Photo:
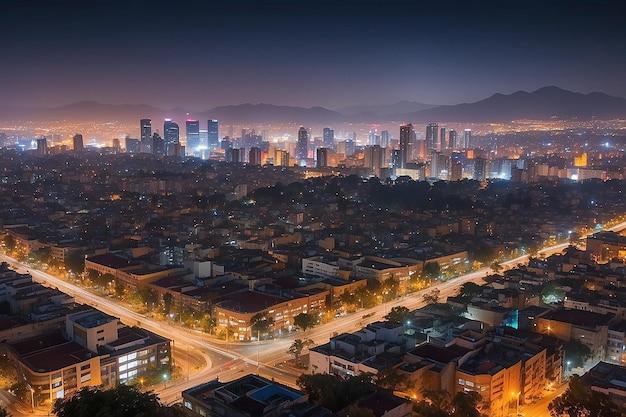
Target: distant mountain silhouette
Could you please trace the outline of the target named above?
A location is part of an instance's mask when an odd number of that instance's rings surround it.
[[[394,104],[386,105],[358,105],[346,107],[340,109],[336,109],[337,112],[352,118],[356,116],[360,118],[365,115],[387,116],[397,114],[410,113],[436,107],[437,105],[428,104],[412,101],[406,101],[406,100]]]
[[[626,118],[626,99],[610,96],[606,94],[595,92],[587,94],[576,93],[552,86],[541,88],[533,92],[518,91],[509,95],[495,94],[490,97],[480,101],[449,106],[442,106],[406,114],[400,114],[389,116],[397,120],[406,120],[425,123],[437,121],[448,122],[503,122],[522,119],[547,120],[552,118],[565,119],[603,119]]]
[[[320,107],[307,108],[287,106],[279,106],[268,104],[247,104],[223,106],[217,107],[203,113],[206,118],[214,118],[223,123],[291,123],[300,124],[323,123],[329,123],[345,121],[345,116],[337,112]]]
[[[544,120],[553,118],[564,119],[603,119],[626,118],[626,99],[595,92],[588,94],[580,94],[554,87],[545,87],[532,92],[519,91],[509,95],[497,94],[480,101],[455,105],[436,106],[415,102],[405,101],[389,105],[365,105],[345,107],[340,112],[318,107],[309,108],[263,104],[247,104],[222,106],[200,112],[186,110],[181,108],[161,109],[146,105],[119,105],[103,104],[92,101],[83,101],[53,108],[0,107],[0,121],[21,120],[43,121],[52,120],[101,121],[138,122],[142,118],[151,118],[156,121],[171,117],[183,126],[186,118],[196,118],[200,120],[217,119],[223,124],[238,123],[263,123],[328,124],[344,122],[367,122],[400,121],[418,123],[441,122],[502,122],[525,119]]]

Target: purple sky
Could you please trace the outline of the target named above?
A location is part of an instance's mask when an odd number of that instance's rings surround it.
[[[280,105],[319,106],[333,109],[356,104],[389,104],[404,100],[435,104],[452,104],[477,101],[498,92],[507,94],[519,90],[531,91],[549,84],[580,93],[599,91],[626,98],[626,30],[616,1],[429,1],[305,1],[275,1],[173,2],[101,0],[90,2],[13,1],[3,7],[0,23],[0,75],[0,105],[53,107],[87,99],[112,104],[147,104],[164,108],[181,107],[199,112],[219,105],[263,102]]]

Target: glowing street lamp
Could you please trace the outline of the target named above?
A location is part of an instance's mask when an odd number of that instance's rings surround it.
[[[163,375],[164,389],[168,388],[166,386],[166,384],[168,377],[167,373],[166,373],[164,374]]]

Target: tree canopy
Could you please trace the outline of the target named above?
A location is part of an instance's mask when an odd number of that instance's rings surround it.
[[[390,322],[400,323],[404,324],[410,316],[410,311],[407,307],[403,306],[396,306],[392,307],[388,314],[384,316],[384,319]]]
[[[624,417],[626,413],[613,402],[608,395],[588,388],[584,385],[582,379],[576,375],[572,375],[567,390],[560,396],[555,398],[548,406],[548,408],[552,417],[577,417],[582,416],[605,417]]]
[[[314,402],[335,412],[344,408],[371,392],[374,388],[371,382],[371,375],[366,374],[343,379],[337,376],[323,373],[325,374],[303,374],[295,381],[302,391],[309,395],[309,399]]]
[[[171,416],[176,417],[185,417],[185,412],[178,407],[170,407],[160,404],[157,395],[151,392],[142,392],[133,387],[121,385],[113,389],[105,390],[87,387],[83,388],[74,396],[56,401],[52,411],[59,417],[150,417],[154,416],[161,417]]]
[[[316,324],[317,320],[315,316],[307,313],[300,313],[294,317],[294,326],[299,327],[302,331],[306,331],[307,329],[311,328]]]

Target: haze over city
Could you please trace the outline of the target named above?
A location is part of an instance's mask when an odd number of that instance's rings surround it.
[[[188,416],[313,417],[626,417],[626,27],[617,1],[434,1],[366,0],[180,2],[101,0],[89,2],[12,1],[0,12],[0,397],[0,417]]]
[[[518,90],[533,91],[549,84],[580,93],[597,91],[626,98],[626,69],[625,38],[615,1],[489,2],[442,1],[438,2],[382,1],[367,2],[349,1],[190,2],[156,3],[151,1],[78,3],[70,2],[12,2],[4,7],[0,36],[3,40],[2,68],[3,82],[0,88],[0,106],[53,107],[87,99],[109,104],[147,104],[162,108],[178,107],[199,111],[225,104],[264,103],[336,109],[356,104],[389,104],[404,100],[433,104],[454,104],[477,101],[496,93],[509,94]]]

